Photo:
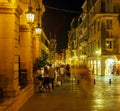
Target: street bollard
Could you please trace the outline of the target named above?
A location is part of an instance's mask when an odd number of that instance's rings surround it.
[[[111,79],[109,79],[109,84],[111,84]]]
[[[77,80],[77,84],[78,86],[80,82],[81,81]]]
[[[96,84],[95,78],[94,80],[94,84]]]
[[[0,88],[0,103],[3,103],[4,99],[3,90],[4,89]]]

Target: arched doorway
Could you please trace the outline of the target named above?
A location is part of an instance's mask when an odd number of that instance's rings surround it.
[[[113,68],[115,61],[114,59],[106,59],[105,62],[105,75],[108,75],[113,74]]]

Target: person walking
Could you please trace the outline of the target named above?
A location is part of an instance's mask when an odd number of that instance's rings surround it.
[[[65,79],[65,69],[63,65],[61,65],[60,70],[61,83],[63,83]]]
[[[70,65],[67,64],[66,69],[66,79],[69,80],[70,80]]]
[[[45,89],[45,93],[46,92],[50,91],[49,80],[49,72],[47,67],[45,67],[44,70],[44,79],[43,84]]]
[[[51,83],[52,83],[52,89],[54,89],[54,85],[55,75],[55,68],[51,66],[53,65],[51,63],[49,66],[49,70],[48,70]]]

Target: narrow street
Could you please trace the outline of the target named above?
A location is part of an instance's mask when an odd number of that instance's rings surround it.
[[[84,84],[80,81],[79,85],[78,83],[77,85],[76,81],[72,81],[69,83],[65,83],[61,86],[59,87],[55,87],[55,90],[49,93],[35,93],[24,105],[19,111],[119,111],[120,109],[120,77],[118,76],[105,77],[99,76],[101,77],[95,77],[95,84],[91,85],[88,84],[87,86],[83,85]],[[110,80],[111,78],[111,82]]]

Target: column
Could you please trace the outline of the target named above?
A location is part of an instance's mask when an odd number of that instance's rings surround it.
[[[18,64],[19,52],[19,43],[18,45],[19,37],[19,25],[20,21],[19,17],[22,12],[22,10],[15,4],[6,3],[6,0],[1,2],[0,3],[0,87],[4,89],[3,90],[5,97],[8,97],[15,96],[19,93],[20,89],[18,80],[19,62]]]
[[[105,75],[105,58],[103,56],[101,59],[101,75]]]
[[[32,82],[33,82],[33,39],[30,27],[27,25],[20,25],[20,69],[26,69],[27,71],[27,82],[28,84]]]
[[[34,41],[33,45],[34,55],[34,63],[36,59],[36,58],[40,57],[40,38],[38,36],[34,36],[34,40],[32,41]]]

